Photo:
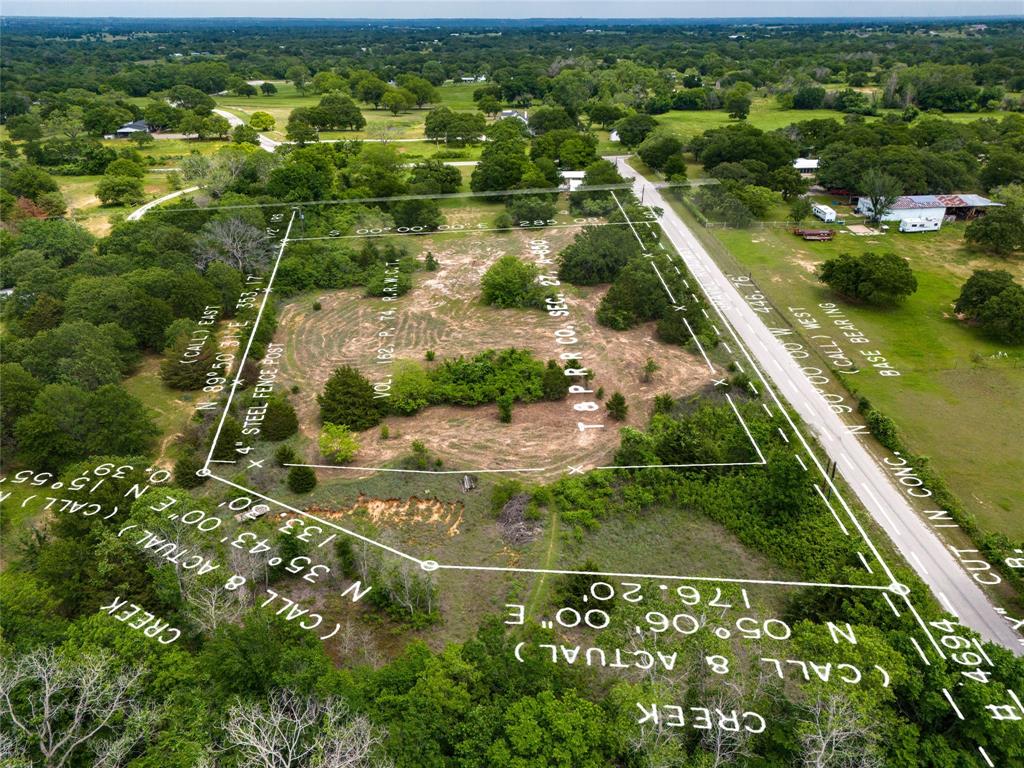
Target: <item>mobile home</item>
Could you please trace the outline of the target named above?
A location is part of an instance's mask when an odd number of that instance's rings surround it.
[[[914,218],[902,218],[899,222],[899,232],[915,232],[936,231],[940,229],[943,218],[931,217],[916,217]]]
[[[837,215],[835,210],[829,206],[822,204],[814,203],[812,206],[812,212],[814,216],[827,223],[835,222],[837,218]]]

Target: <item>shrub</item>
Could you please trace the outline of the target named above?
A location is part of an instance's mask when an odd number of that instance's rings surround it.
[[[240,456],[236,451],[237,443],[243,442],[243,436],[241,424],[232,416],[226,416],[212,458],[222,461],[234,461]],[[217,426],[216,421],[209,432],[211,441],[217,433]]]
[[[542,386],[545,400],[553,401],[562,399],[567,396],[569,389],[569,377],[565,375],[564,369],[554,360],[549,360],[545,369],[542,381]]]
[[[887,416],[870,407],[864,413],[867,425],[872,435],[884,446],[894,451],[899,451],[902,445],[899,436],[898,430],[894,421]]]
[[[274,458],[274,462],[279,466],[296,463],[298,457],[292,447],[288,445],[282,445],[275,451]]]
[[[486,304],[502,308],[533,308],[542,306],[544,293],[536,281],[539,274],[538,268],[519,259],[513,255],[509,254],[500,258],[487,270],[482,279],[482,300]]]
[[[609,415],[613,418],[620,421],[625,419],[628,413],[628,405],[624,397],[621,392],[616,391],[611,395],[606,404],[606,408]]]
[[[675,401],[671,394],[664,393],[656,396],[653,403],[653,410],[655,414],[667,414],[671,413],[675,405]]]
[[[175,484],[182,488],[189,489],[197,487],[205,482],[206,477],[198,476],[196,473],[203,468],[203,463],[196,455],[191,453],[177,460],[174,466],[173,471],[174,480]]]
[[[524,492],[525,487],[521,481],[513,479],[505,478],[496,482],[492,489],[491,493],[490,502],[491,512],[496,515],[500,512],[507,502],[513,497]]]
[[[428,450],[423,442],[415,439],[411,444],[411,453],[404,463],[406,468],[415,469],[420,471],[424,471],[428,470],[431,464],[431,457]]]
[[[510,229],[516,226],[516,221],[508,211],[503,211],[495,217],[494,224],[495,228],[500,229]]]
[[[316,475],[312,468],[304,466],[294,466],[289,469],[287,477],[287,487],[294,493],[300,494],[312,491],[317,486],[317,480]]]
[[[503,423],[510,423],[512,419],[513,398],[506,393],[498,398],[497,402],[499,413],[499,420]]]
[[[359,449],[359,444],[347,426],[326,423],[322,426],[318,441],[318,446],[321,454],[335,461],[343,463],[347,462],[355,456]]]
[[[412,277],[408,272],[398,267],[389,267],[383,264],[379,264],[372,267],[367,273],[365,280],[365,296],[370,297],[395,297],[403,295],[412,288]]]
[[[393,413],[406,416],[414,414],[432,403],[434,392],[434,387],[428,372],[418,364],[411,361],[404,360],[396,362],[393,369],[390,396],[387,400],[389,410]]]

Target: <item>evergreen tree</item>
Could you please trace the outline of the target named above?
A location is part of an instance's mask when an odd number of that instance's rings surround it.
[[[551,401],[560,400],[567,396],[569,388],[569,377],[566,376],[563,369],[559,366],[555,360],[549,360],[544,373],[542,381],[542,386],[545,399]]]
[[[380,400],[375,398],[373,388],[368,380],[354,368],[350,366],[344,366],[335,370],[325,385],[324,391],[317,397],[322,422],[343,425],[355,431],[362,431],[377,425],[383,418],[384,410]]]
[[[298,432],[298,419],[294,408],[284,396],[274,395],[266,403],[267,407],[262,425],[261,434],[264,440],[275,441],[283,440]]]
[[[621,392],[616,391],[611,396],[606,403],[606,408],[609,415],[613,418],[620,421],[626,418],[628,411],[628,406],[624,397]]]
[[[204,465],[197,455],[193,453],[189,453],[178,460],[175,464],[173,469],[174,481],[179,487],[189,489],[197,487],[205,482],[205,478],[196,474]]]
[[[317,480],[315,472],[312,468],[305,466],[291,466],[287,476],[287,487],[294,493],[300,494],[312,491],[317,486]]]
[[[240,455],[236,452],[236,448],[241,446],[235,444],[244,442],[241,424],[234,417],[229,415],[225,419],[212,458],[221,461],[236,461]],[[210,437],[211,441],[217,433],[217,422],[211,428]]]

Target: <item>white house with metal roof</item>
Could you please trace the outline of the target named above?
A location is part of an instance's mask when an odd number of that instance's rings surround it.
[[[892,221],[901,222],[911,220],[929,222],[936,222],[937,226],[927,226],[928,229],[938,229],[945,217],[952,216],[961,219],[975,218],[984,208],[997,207],[1003,205],[976,194],[951,194],[947,195],[918,195],[902,196],[896,199],[890,209],[881,217],[881,221]],[[855,212],[869,217],[873,215],[873,209],[870,199],[866,197],[859,197],[855,208]],[[918,230],[920,225],[915,223],[914,230]]]
[[[797,170],[801,176],[806,178],[813,177],[818,172],[820,160],[816,158],[796,158],[793,162],[793,168]]]

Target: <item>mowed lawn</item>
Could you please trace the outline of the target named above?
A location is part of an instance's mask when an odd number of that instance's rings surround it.
[[[832,119],[842,122],[845,117],[844,113],[827,109],[801,110],[781,108],[774,97],[755,97],[746,123],[765,131],[769,131],[784,128],[794,123],[818,119]],[[739,122],[730,118],[724,110],[712,111],[672,111],[654,117],[660,124],[668,126],[680,138],[689,139],[707,130]],[[984,117],[1001,117],[1007,113],[953,113],[943,114],[944,118],[957,122],[968,122]],[[899,110],[879,110],[883,114],[889,112],[899,113]],[[867,121],[876,120],[880,117],[865,117]]]
[[[885,378],[866,366],[850,379],[852,385],[898,423],[909,449],[931,458],[934,466],[986,530],[1001,531],[1018,538],[1024,537],[1024,495],[1021,491],[1024,459],[1024,353],[994,342],[954,319],[952,306],[965,279],[977,268],[1005,268],[1024,281],[1024,263],[999,260],[966,249],[963,244],[964,224],[953,224],[936,233],[903,234],[894,232],[874,238],[840,234],[832,243],[803,242],[783,228],[744,230],[712,230],[784,314],[788,307],[806,307],[829,330],[808,332],[841,335],[817,305],[830,301],[840,305],[849,319],[872,341],[868,345],[843,344],[846,354],[859,356],[861,347],[880,351],[902,375]],[[894,252],[910,260],[920,289],[900,307],[879,309],[845,303],[816,281],[812,266],[841,253],[862,253],[866,251]]]
[[[396,115],[385,109],[373,109],[365,105],[360,105],[367,124],[364,130],[352,132],[325,132],[320,135],[324,139],[414,139],[423,138],[423,127],[426,115],[431,107],[443,105],[455,110],[475,110],[471,93],[482,84],[454,84],[438,87],[439,101],[422,109],[416,109]],[[266,132],[269,137],[280,140],[285,138],[284,130],[291,111],[299,107],[315,107],[322,97],[309,91],[304,95],[300,94],[291,83],[275,81],[278,92],[271,96],[254,96],[249,98],[236,96],[216,96],[219,107],[247,120],[254,111],[268,112],[276,121],[275,130]]]

